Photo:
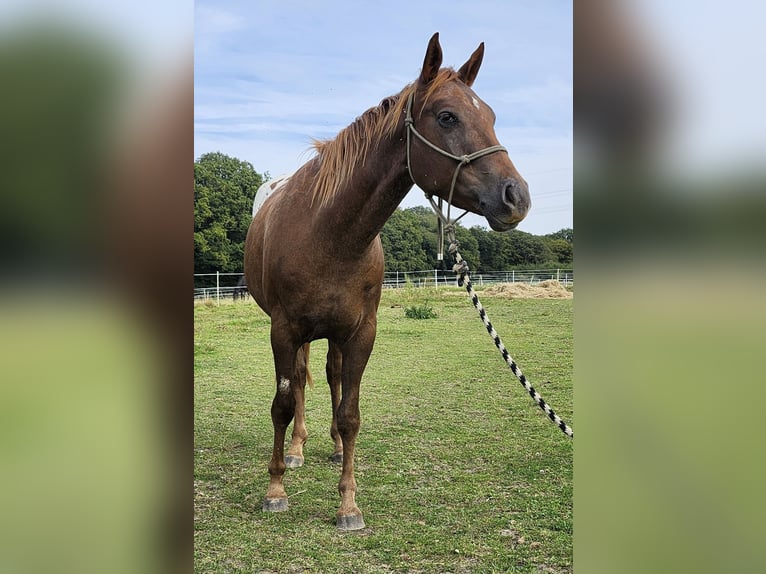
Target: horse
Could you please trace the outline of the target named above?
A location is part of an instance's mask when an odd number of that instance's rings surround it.
[[[334,460],[343,461],[338,489],[341,501],[335,518],[338,530],[359,530],[366,526],[355,499],[354,454],[360,423],[360,382],[376,338],[377,313],[384,275],[384,258],[379,232],[413,185],[451,205],[484,216],[493,231],[508,231],[525,218],[531,205],[528,187],[494,133],[495,112],[471,89],[485,54],[483,41],[461,68],[442,68],[442,52],[438,31],[429,41],[419,77],[396,94],[382,100],[329,140],[314,140],[315,155],[302,165],[258,210],[247,232],[244,260],[246,283],[255,301],[271,319],[270,337],[275,369],[275,393],[270,409],[275,438],[268,470],[270,479],[262,505],[263,512],[288,511],[288,497],[283,482],[286,467],[303,464],[303,445],[308,437],[304,422],[304,397],[310,342],[321,338],[328,341],[326,369],[333,410],[331,433],[335,441]],[[286,431],[294,417],[295,423],[287,457],[284,452]]]
[[[238,281],[232,292],[233,301],[237,301],[239,299],[246,300],[248,290],[247,289],[246,281],[244,275],[238,280]]]

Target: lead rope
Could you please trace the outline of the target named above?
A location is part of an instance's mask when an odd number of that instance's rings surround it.
[[[454,220],[450,219],[453,194],[460,169],[474,160],[497,151],[508,151],[505,147],[498,145],[491,146],[468,155],[456,156],[431,143],[416,130],[411,111],[414,99],[414,91],[408,98],[404,123],[406,132],[406,153],[407,167],[411,180],[417,184],[413,175],[411,165],[411,133],[433,150],[458,162],[452,178],[447,203],[447,214],[442,213],[442,198],[437,204],[426,191],[426,196],[438,217],[440,236],[438,254],[441,261],[443,252],[443,241],[445,231],[450,241],[449,250],[456,262],[453,269],[458,275],[458,285],[465,286],[466,290],[496,346],[511,370],[532,398],[554,424],[569,437],[573,439],[573,431],[549,406],[529,383],[505,347],[491,323],[472,286],[468,266],[458,251],[458,243],[455,235],[454,224],[465,215],[467,211]]]
[[[456,262],[453,269],[458,276],[458,286],[464,286],[471,300],[495,345],[498,349],[506,363],[530,396],[546,415],[564,434],[573,439],[573,429],[566,424],[551,408],[529,382],[505,347],[500,337],[492,325],[486,312],[473,289],[467,264],[458,251],[459,244],[455,235],[454,226],[450,223],[446,223],[445,230],[450,243],[448,250]]]

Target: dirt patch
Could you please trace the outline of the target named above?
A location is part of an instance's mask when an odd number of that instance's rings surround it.
[[[498,296],[510,299],[529,299],[552,298],[560,298],[564,299],[573,298],[573,292],[567,290],[559,281],[553,280],[547,280],[534,284],[530,284],[518,282],[510,283],[503,283],[492,285],[482,291],[482,294],[493,296]]]

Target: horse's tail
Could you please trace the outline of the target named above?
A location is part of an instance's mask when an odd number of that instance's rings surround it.
[[[307,364],[306,375],[306,379],[309,386],[313,389],[314,385],[312,376],[309,368]]]
[[[303,346],[303,350],[305,358],[306,368],[306,381],[311,388],[314,388],[313,378],[310,371],[309,363],[310,343],[305,343]]]

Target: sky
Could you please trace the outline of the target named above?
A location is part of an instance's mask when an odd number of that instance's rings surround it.
[[[332,138],[363,112],[417,79],[430,35],[439,31],[445,66],[460,67],[482,41],[486,44],[484,60],[473,89],[497,113],[496,136],[528,183],[533,207],[518,229],[535,234],[545,234],[573,226],[572,176],[573,154],[572,99],[572,9],[570,1],[478,1],[459,3],[440,0],[371,2],[326,1],[272,1],[219,0],[196,2],[194,17],[195,82],[194,159],[207,152],[220,152],[251,163],[256,171],[274,176],[293,172],[312,156],[311,140]],[[415,186],[400,206],[429,205],[420,190]],[[482,216],[467,215],[461,222],[467,227],[487,224]]]

